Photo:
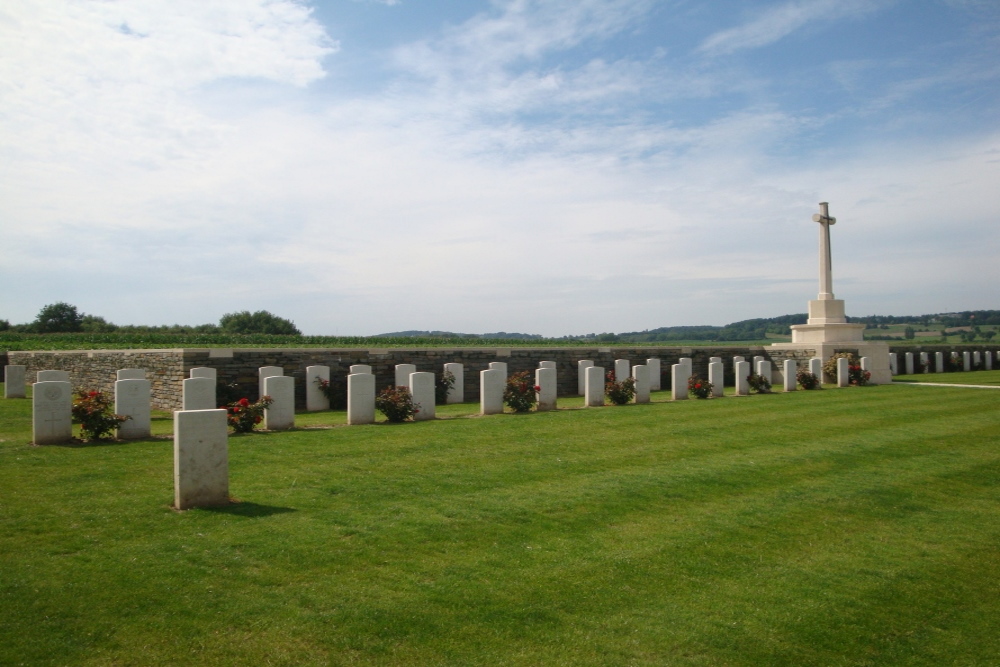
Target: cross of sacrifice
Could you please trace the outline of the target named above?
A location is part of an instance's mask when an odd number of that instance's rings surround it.
[[[832,287],[832,265],[830,239],[830,226],[836,223],[836,218],[829,216],[828,203],[820,202],[820,213],[812,215],[813,222],[820,223],[819,250],[819,300],[830,300],[834,299]]]

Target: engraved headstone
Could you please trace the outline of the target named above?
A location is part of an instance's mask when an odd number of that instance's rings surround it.
[[[120,369],[116,371],[116,380],[127,380],[129,379],[146,380],[146,369],[128,368],[126,369]]]
[[[178,411],[174,413],[174,463],[175,509],[182,510],[197,507],[223,506],[229,503],[228,452],[227,413],[224,408],[193,411]]]
[[[586,369],[594,366],[594,362],[591,360],[578,360],[578,394],[585,397],[586,381]]]
[[[217,382],[217,369],[209,367],[197,367],[190,369],[189,374],[190,378],[204,378],[212,380],[213,382]]]
[[[914,361],[914,357],[912,352],[906,352],[904,355],[904,363],[905,373],[909,375],[913,375],[915,368]]]
[[[536,395],[538,411],[548,411],[556,409],[556,402],[557,370],[553,367],[542,367],[535,370],[535,384],[538,388]]]
[[[503,412],[503,396],[506,380],[505,374],[502,370],[496,369],[480,370],[480,401],[481,407],[480,411],[482,415],[498,414]]]
[[[849,372],[849,362],[847,358],[841,357],[837,359],[836,367],[837,377],[837,387],[846,387],[850,385]]]
[[[935,352],[935,372],[940,373],[944,372],[944,356],[943,352]]]
[[[720,359],[719,361],[710,362],[708,369],[708,380],[713,386],[712,391],[713,397],[721,397],[724,393],[724,364]]]
[[[605,375],[603,367],[590,366],[585,368],[585,403],[586,407],[596,407],[604,405],[605,387]]]
[[[772,363],[764,357],[755,357],[755,362],[754,366],[756,374],[761,376],[769,382],[769,383],[773,381],[773,370]]]
[[[273,375],[264,378],[264,387],[265,395],[270,396],[273,402],[264,411],[264,427],[269,430],[284,430],[294,427],[295,418],[294,407],[294,378],[290,376],[283,376]]]
[[[735,381],[735,389],[734,394],[737,396],[749,396],[749,385],[748,378],[750,374],[750,363],[746,361],[738,361],[734,363]]]
[[[151,384],[149,380],[141,379],[124,379],[115,381],[115,413],[131,418],[118,426],[117,437],[123,439],[148,438],[151,434]]]
[[[349,367],[349,374],[373,374],[372,365],[363,364],[354,364]]]
[[[816,376],[816,377],[822,385],[823,379],[823,360],[818,357],[814,357],[809,360],[809,372]]]
[[[493,370],[499,370],[502,374],[504,384],[507,381],[509,372],[508,369],[508,364],[505,362],[491,362],[488,367]]]
[[[548,368],[557,369],[557,362],[553,361],[539,361],[539,368]]]
[[[415,372],[410,374],[408,383],[413,401],[419,406],[418,411],[414,416],[414,421],[431,420],[435,418],[435,375],[430,372]]]
[[[962,366],[964,371],[967,372],[971,370],[971,356],[969,351],[962,351]]]
[[[893,376],[898,374],[898,357],[897,353],[892,352],[889,354],[890,372]]]
[[[448,391],[446,402],[448,404],[456,404],[464,402],[464,391],[465,387],[464,366],[462,363],[453,362],[444,364],[444,372],[450,372],[454,377],[455,381]]]
[[[182,380],[182,410],[186,411],[215,409],[219,407],[216,403],[216,380],[206,377],[193,377]]]
[[[797,365],[794,359],[786,359],[783,363],[783,387],[785,392],[796,391],[797,376]]]
[[[70,382],[69,372],[62,370],[42,370],[37,372],[37,382],[47,382],[51,381]]]
[[[6,365],[4,369],[4,392],[5,398],[26,398],[26,366],[22,365]]]
[[[660,391],[662,387],[661,366],[661,360],[658,358],[651,358],[646,360],[646,365],[649,369],[650,383],[650,391]]]
[[[409,387],[409,378],[410,374],[417,371],[416,365],[412,364],[397,364],[395,367],[395,386]]]
[[[648,365],[635,365],[632,369],[632,376],[635,381],[635,386],[634,403],[641,404],[650,402],[650,375]]]
[[[691,374],[687,365],[682,363],[671,365],[671,395],[673,400],[684,400],[688,398],[688,380]]]
[[[370,373],[353,373],[347,376],[347,423],[351,425],[370,424],[375,422],[376,377]]]
[[[630,361],[627,359],[615,359],[614,366],[615,382],[622,382],[630,377],[631,369]]]
[[[929,354],[926,352],[920,352],[919,356],[923,369],[922,373],[927,373],[931,372]]]
[[[992,351],[986,351],[984,354],[984,368],[987,370],[993,370],[993,355]]]
[[[34,384],[32,402],[33,418],[33,442],[37,445],[56,444],[70,441],[72,437],[72,390],[69,381],[42,381]]]
[[[326,395],[321,388],[321,381],[330,382],[330,367],[325,365],[312,365],[306,367],[305,387],[306,389],[306,410],[310,412],[330,410],[330,402]]]
[[[259,398],[269,394],[266,393],[265,381],[267,377],[279,377],[284,376],[284,371],[283,367],[277,366],[265,366],[258,369],[259,385]]]

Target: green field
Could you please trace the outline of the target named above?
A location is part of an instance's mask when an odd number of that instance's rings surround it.
[[[158,413],[151,440],[100,445],[31,447],[29,400],[0,400],[0,664],[21,665],[995,665],[1000,658],[1000,391],[893,385],[673,403],[659,392],[651,405],[579,409],[580,399],[562,400],[556,413],[475,417],[476,405],[448,406],[434,422],[346,427],[340,411],[298,416],[296,431],[230,437],[230,491],[240,502],[223,509],[173,512],[170,415]]]
[[[991,386],[1000,386],[1000,369],[991,371],[960,372],[940,373],[928,373],[909,375],[900,375],[892,377],[894,382],[917,383],[952,384]]]

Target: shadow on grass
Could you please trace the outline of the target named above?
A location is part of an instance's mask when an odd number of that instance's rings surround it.
[[[200,508],[206,511],[250,518],[257,518],[288,513],[297,512],[298,510],[291,508],[263,505],[251,502],[235,501],[225,506]]]

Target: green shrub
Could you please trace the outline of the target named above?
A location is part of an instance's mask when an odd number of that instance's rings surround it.
[[[273,401],[270,396],[264,396],[254,403],[250,403],[247,397],[226,405],[228,425],[235,433],[245,433],[253,431],[255,427],[263,421],[264,411]]]
[[[630,377],[620,382],[616,382],[613,371],[609,371],[606,375],[605,390],[605,394],[612,404],[617,405],[623,405],[629,403],[635,395],[635,382],[634,378]]]
[[[688,388],[689,394],[699,399],[707,399],[712,397],[713,384],[693,374],[688,381]]]
[[[749,388],[752,393],[765,394],[772,392],[770,380],[759,374],[752,373],[747,377]]]
[[[111,399],[101,392],[97,391],[78,390],[75,395],[71,409],[73,422],[80,424],[82,440],[94,441],[112,439],[112,434],[124,422],[132,418],[112,413],[112,406]]]
[[[503,397],[504,403],[516,413],[529,412],[536,404],[539,387],[534,384],[530,371],[523,371],[508,377]]]
[[[376,396],[375,405],[376,409],[384,415],[390,423],[401,423],[413,418],[413,416],[419,413],[420,405],[413,402],[412,394],[406,386],[388,386]]]

